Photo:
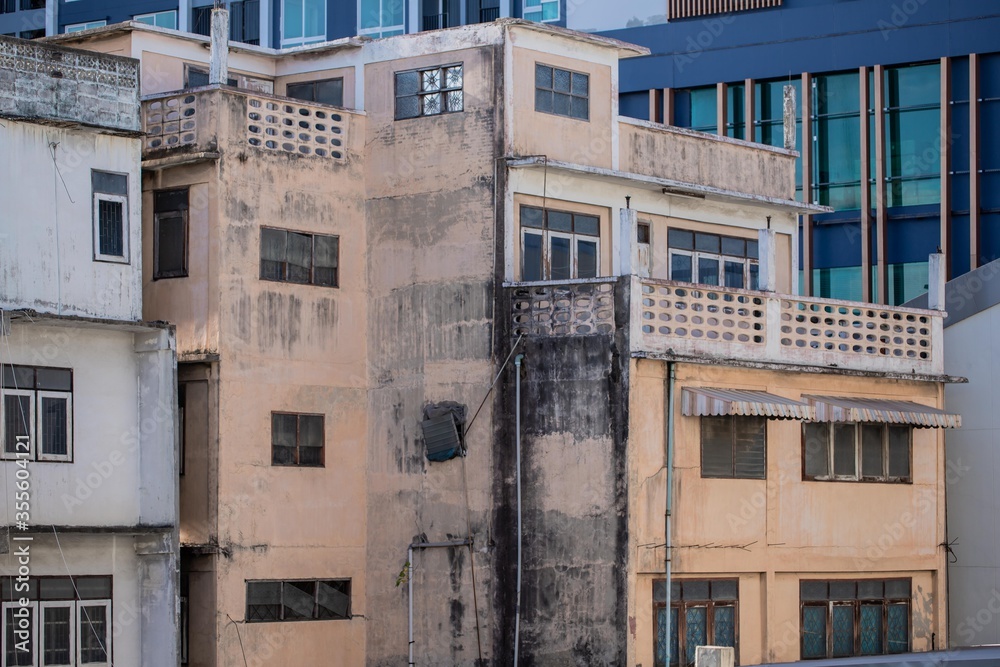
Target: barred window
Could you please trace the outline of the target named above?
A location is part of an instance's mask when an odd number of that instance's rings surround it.
[[[2,436],[2,459],[23,459],[37,461],[71,461],[73,457],[72,446],[73,419],[72,398],[73,379],[71,369],[19,366],[3,366],[0,411],[0,421],[3,425]]]
[[[811,659],[904,653],[910,650],[910,614],[911,580],[907,579],[800,581],[801,616],[801,659]]]
[[[667,581],[655,579],[653,586],[655,632],[654,637],[654,667],[683,666],[695,665],[695,647],[708,645],[733,647],[736,651],[736,661],[739,665],[738,646],[738,579],[713,579],[709,580],[674,580],[670,582],[670,605],[667,609]]]
[[[94,241],[94,259],[102,261],[129,262],[128,236],[128,188],[127,175],[94,170],[92,174]]]
[[[396,120],[464,111],[464,95],[463,88],[464,80],[462,63],[443,66],[395,73],[395,116]]]

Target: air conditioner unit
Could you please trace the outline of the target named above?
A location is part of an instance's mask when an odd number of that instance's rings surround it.
[[[735,653],[733,647],[705,646],[697,646],[695,650],[695,667],[734,667],[735,659]]]

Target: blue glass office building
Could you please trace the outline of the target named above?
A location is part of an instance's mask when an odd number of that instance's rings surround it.
[[[782,144],[782,88],[793,85],[797,95],[798,197],[835,208],[835,212],[802,220],[799,291],[820,296],[900,304],[926,290],[928,253],[944,251],[952,278],[1000,256],[1000,39],[1000,4],[993,0],[530,0],[234,0],[229,2],[232,40],[272,47],[291,47],[360,34],[375,37],[488,21],[510,15],[603,34],[650,47],[652,56],[622,62],[620,86],[621,114],[772,144]],[[0,33],[27,37],[84,29],[131,19],[207,35],[212,0],[0,0]]]

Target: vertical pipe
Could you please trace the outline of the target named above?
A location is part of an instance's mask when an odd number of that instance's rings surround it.
[[[812,172],[813,125],[812,120],[812,76],[808,73],[802,73],[801,78],[801,100],[802,140],[800,150],[801,154],[803,203],[813,203]],[[811,296],[813,292],[813,256],[812,220],[810,215],[801,215],[802,233],[801,239],[802,251],[802,278],[800,286],[802,295]]]
[[[860,130],[860,161],[861,211],[860,224],[862,301],[870,304],[873,300],[873,296],[871,272],[871,180],[869,118],[870,96],[868,84],[869,76],[867,67],[863,66],[859,68],[859,86],[861,123]]]
[[[408,576],[408,666],[412,667],[414,665],[413,650],[414,643],[413,630],[413,572],[414,568],[413,555],[413,549],[412,545],[408,549],[408,555],[407,560],[409,569]]]
[[[883,304],[889,304],[889,290],[887,214],[885,113],[886,104],[885,99],[884,69],[883,65],[875,65],[874,70],[873,92],[875,120],[875,147],[876,211],[876,232],[877,302]]]
[[[675,364],[668,361],[668,389],[666,423],[666,455],[667,479],[665,521],[665,543],[666,607],[667,625],[666,658],[666,664],[671,664],[670,652],[671,648],[670,630],[671,582],[672,549],[671,532],[673,481],[674,438],[675,372]]]
[[[517,529],[517,558],[516,581],[514,654],[513,667],[518,667],[519,641],[519,628],[521,597],[522,567],[522,522],[521,499],[521,382],[520,373],[523,354],[518,354],[515,358],[516,390],[515,422],[516,458]]]

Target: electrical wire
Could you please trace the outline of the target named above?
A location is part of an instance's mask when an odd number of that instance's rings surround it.
[[[248,666],[246,655],[238,625],[238,624],[227,612],[227,617],[234,626],[236,630],[241,651],[245,666],[246,667]]]
[[[94,627],[94,624],[86,610],[85,606],[81,604],[79,606],[93,635],[101,649],[104,653],[108,660],[109,667],[114,667],[112,656],[110,652]],[[64,567],[75,593],[77,601],[82,601],[74,576],[71,573],[57,533],[56,527],[53,525],[52,530]],[[112,618],[105,618],[105,630],[107,631]]]

